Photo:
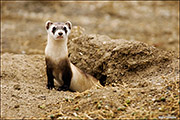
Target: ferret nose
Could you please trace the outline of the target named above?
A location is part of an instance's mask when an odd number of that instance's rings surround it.
[[[64,34],[61,32],[58,33],[60,36]]]

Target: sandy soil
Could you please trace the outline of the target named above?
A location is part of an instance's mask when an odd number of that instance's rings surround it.
[[[60,92],[56,90],[50,90],[46,89],[46,77],[45,70],[44,55],[28,55],[12,54],[6,53],[2,55],[2,116],[6,118],[12,117],[13,118],[47,118],[51,116],[63,118],[100,118],[98,119],[107,118],[157,118],[160,116],[169,116],[178,117],[178,71],[178,59],[173,56],[172,53],[166,52],[137,41],[129,41],[121,39],[117,39],[113,40],[106,36],[94,35],[81,35],[81,36],[72,40],[69,47],[71,61],[77,66],[83,70],[93,75],[97,78],[103,81],[106,81],[106,87],[99,89],[95,88],[82,93],[72,92]]]
[[[29,118],[45,118],[43,119],[56,118],[60,119],[69,118],[88,119],[137,118],[172,118],[176,119],[180,117],[179,112],[179,88],[178,47],[178,2],[82,2],[53,2],[49,3],[33,2],[3,2],[2,11],[2,32],[1,79],[1,118],[12,118],[16,119]],[[102,88],[93,88],[82,93],[66,91],[67,92],[46,89],[46,82],[47,80],[45,71],[44,50],[46,43],[46,32],[44,29],[44,24],[47,19],[58,21],[62,21],[71,20],[75,26],[74,27],[68,43],[69,57],[73,64],[100,80],[104,87]]]

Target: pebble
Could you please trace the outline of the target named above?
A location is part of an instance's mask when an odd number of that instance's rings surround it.
[[[165,110],[165,109],[160,107],[159,110],[160,112],[164,112]]]
[[[21,51],[22,54],[26,54],[26,52],[25,51]]]
[[[104,99],[108,97],[104,96],[103,96]]]
[[[21,90],[20,85],[16,84],[15,86],[14,84],[14,89],[16,90],[20,90],[20,88]]]
[[[106,41],[104,41],[103,44],[106,44]]]
[[[19,105],[15,105],[14,108],[19,108],[20,106]]]
[[[82,56],[84,54],[81,52],[78,53]]]
[[[125,111],[126,107],[120,107],[116,109],[119,111]]]
[[[79,111],[79,108],[77,107],[74,109],[77,111]]]
[[[105,107],[108,111],[109,108],[108,105],[105,105]]]
[[[162,96],[161,101],[165,102],[166,100],[167,99],[163,97]]]
[[[73,114],[76,118],[78,116],[76,112],[73,113]]]
[[[118,92],[115,90],[113,90],[113,92]]]

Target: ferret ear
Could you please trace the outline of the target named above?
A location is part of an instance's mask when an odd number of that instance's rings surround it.
[[[53,23],[49,20],[48,20],[45,25],[46,30],[48,30]]]
[[[71,31],[72,25],[73,24],[69,21],[65,22],[65,23],[69,28]]]

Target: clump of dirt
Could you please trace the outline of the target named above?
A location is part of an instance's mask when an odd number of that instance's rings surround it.
[[[1,78],[2,86],[1,84],[2,92],[2,114],[1,118],[42,118],[46,119],[53,118],[63,119],[67,118],[90,119],[101,119],[124,118],[159,118],[164,116],[168,116],[178,118],[178,97],[179,93],[178,88],[179,81],[178,80],[178,60],[170,53],[137,41],[129,41],[121,39],[112,39],[103,35],[95,35],[81,34],[81,36],[70,39],[68,46],[69,48],[69,53],[71,61],[77,66],[83,70],[93,75],[100,80],[105,85],[104,88],[93,88],[81,93],[75,92],[51,90],[46,89],[46,79],[44,55],[30,55],[12,54],[6,53],[2,55],[2,69]]]

